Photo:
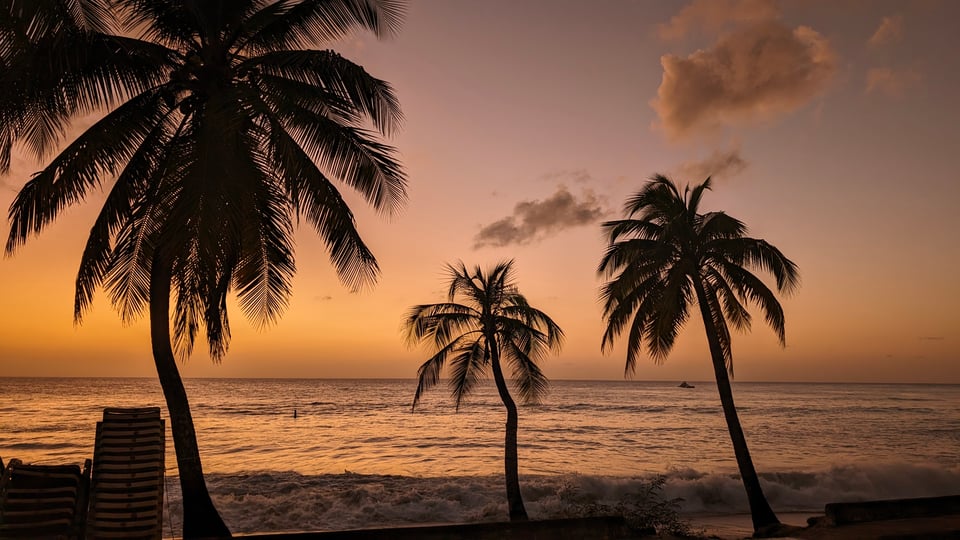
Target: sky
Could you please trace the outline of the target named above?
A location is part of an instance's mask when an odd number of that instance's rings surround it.
[[[960,109],[959,4],[950,0],[697,0],[691,1],[411,0],[401,33],[385,41],[359,34],[334,45],[337,51],[395,86],[405,114],[404,127],[393,139],[409,178],[409,203],[398,215],[385,219],[344,188],[362,234],[381,264],[382,277],[374,288],[353,294],[338,282],[319,239],[306,224],[297,231],[297,275],[289,307],[278,323],[263,329],[250,324],[233,304],[231,349],[218,365],[200,348],[180,367],[184,377],[412,377],[431,351],[406,345],[400,323],[410,306],[444,300],[446,263],[489,266],[513,258],[520,290],[565,330],[563,352],[545,359],[542,369],[553,379],[622,379],[625,353],[622,341],[605,355],[600,349],[603,326],[596,267],[606,246],[599,223],[621,217],[623,201],[659,172],[682,184],[715,181],[702,206],[725,211],[749,225],[750,235],[773,243],[800,267],[802,287],[783,301],[786,318],[786,348],[757,316],[751,332],[733,336],[735,381],[960,382],[960,211]],[[101,290],[82,326],[72,323],[73,288],[82,248],[104,194],[97,192],[0,263],[0,376],[154,376],[146,319],[125,326]],[[709,381],[712,371],[703,327],[692,318],[665,363],[642,358],[633,379]],[[20,154],[0,187],[0,206],[7,208],[26,179],[43,166]]]

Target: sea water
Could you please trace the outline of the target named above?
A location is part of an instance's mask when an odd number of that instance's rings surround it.
[[[506,516],[502,476],[504,411],[492,383],[481,387],[456,412],[444,385],[432,390],[412,412],[413,380],[195,379],[186,381],[208,484],[215,503],[233,532],[346,528],[502,519]],[[654,476],[665,475],[664,498],[680,498],[680,510],[689,515],[746,513],[748,509],[714,382],[693,382],[696,388],[678,388],[676,382],[596,381],[554,381],[542,404],[521,406],[519,428],[520,483],[531,518],[560,516],[571,500],[611,504],[643,488]],[[957,494],[960,478],[960,385],[756,383],[734,383],[734,395],[756,468],[771,505],[779,512],[815,512],[834,501]],[[161,406],[166,417],[162,394],[155,379],[0,378],[0,457],[39,463],[79,463],[92,456],[95,424],[105,406]],[[179,531],[180,508],[175,453],[168,434],[165,516],[169,533]]]

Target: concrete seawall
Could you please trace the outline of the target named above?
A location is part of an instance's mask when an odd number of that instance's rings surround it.
[[[882,500],[861,502],[839,503],[830,503],[825,506],[825,513],[828,520],[837,525],[883,520],[942,516],[951,515],[960,515],[960,495],[938,497]]]
[[[638,533],[630,529],[622,517],[618,516],[528,521],[524,522],[502,522],[403,527],[324,532],[278,533],[242,535],[242,537],[254,540],[459,540],[613,540],[637,538]]]

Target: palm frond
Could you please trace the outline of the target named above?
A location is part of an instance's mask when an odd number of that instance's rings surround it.
[[[711,178],[709,176],[704,182],[693,187],[689,192],[687,198],[687,210],[690,215],[697,215],[704,191],[711,190],[712,188]]]
[[[48,166],[25,185],[11,205],[8,216],[11,226],[6,246],[7,253],[11,253],[26,241],[30,234],[39,234],[45,226],[54,220],[65,207],[83,200],[89,189],[99,185],[105,176],[112,176],[125,164],[166,116],[166,112],[156,92],[147,92],[129,101],[90,127],[60,153]]]
[[[398,31],[404,12],[404,3],[392,0],[281,0],[279,10],[276,6],[266,5],[262,13],[248,18],[240,41],[242,50],[248,50],[255,53],[285,49],[295,49],[333,41],[353,31],[363,29],[369,30],[379,37],[389,36]]]
[[[752,318],[749,312],[740,300],[743,295],[733,290],[721,271],[716,270],[711,267],[707,267],[703,279],[708,286],[715,291],[723,307],[725,317],[738,331],[746,331],[750,329]]]
[[[332,262],[341,281],[354,291],[375,282],[379,273],[379,267],[374,256],[361,239],[352,213],[339,192],[281,126],[274,124],[269,131],[268,150],[273,154],[269,157],[275,166],[296,211],[303,212],[326,245]]]
[[[758,278],[743,268],[735,264],[728,263],[722,266],[722,271],[733,288],[740,297],[757,305],[764,314],[765,321],[776,333],[781,346],[785,345],[785,316],[781,305],[772,291]]]
[[[435,347],[439,348],[444,346],[457,337],[469,333],[478,331],[480,315],[476,310],[470,307],[454,303],[435,304],[414,306],[409,312],[404,323],[407,333],[407,341],[410,346],[428,340],[432,342]]]
[[[444,366],[449,356],[464,348],[466,342],[468,344],[467,349],[472,341],[461,338],[458,338],[453,340],[445,346],[437,350],[435,354],[422,364],[418,370],[418,384],[412,405],[414,411],[421,397],[425,391],[435,386],[439,379]]]
[[[76,282],[74,321],[80,324],[84,313],[91,303],[94,290],[102,284],[104,277],[110,268],[113,239],[124,224],[132,219],[134,206],[141,200],[147,188],[146,179],[158,176],[158,166],[165,162],[168,149],[166,145],[176,127],[168,117],[166,121],[158,123],[152,132],[145,137],[114,183],[92,228],[82,256]]]
[[[79,33],[53,37],[29,46],[27,51],[9,59],[5,70],[0,73],[0,91],[5,97],[0,102],[0,124],[9,134],[5,145],[20,141],[38,158],[44,158],[62,139],[73,116],[113,108],[125,100],[151,90],[164,82],[169,71],[176,65],[174,52],[158,45],[130,38],[92,33]]]
[[[395,149],[377,140],[375,134],[364,129],[340,124],[330,118],[318,115],[307,109],[298,109],[281,119],[285,129],[324,171],[356,190],[374,208],[389,215],[397,212],[406,202],[406,179],[400,164],[394,157]]]
[[[282,85],[284,80],[309,85],[315,93],[324,96],[325,101],[335,97],[354,112],[354,120],[368,117],[378,131],[386,135],[394,133],[401,125],[403,118],[398,99],[389,83],[371,76],[360,66],[331,51],[277,51],[249,59],[238,66],[237,70],[257,70],[262,80],[271,82],[275,85]],[[283,96],[274,93],[274,97],[280,100]]]
[[[458,411],[466,397],[470,394],[482,378],[489,361],[489,354],[487,350],[488,344],[482,335],[468,343],[461,343],[450,360],[450,375],[449,386],[455,402],[455,407]]]
[[[523,402],[529,404],[538,404],[549,389],[549,382],[545,375],[530,354],[512,340],[505,340],[503,344],[504,355],[511,369],[513,385]]]

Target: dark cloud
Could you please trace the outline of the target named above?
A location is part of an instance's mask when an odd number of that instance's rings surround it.
[[[475,248],[487,246],[501,247],[513,244],[519,245],[528,243],[567,228],[591,224],[600,219],[606,212],[600,199],[590,190],[584,190],[579,199],[572,194],[563,186],[559,186],[554,194],[543,200],[523,201],[516,204],[513,214],[483,227],[475,237]]]
[[[688,162],[680,165],[678,168],[680,176],[692,182],[701,182],[708,177],[719,178],[729,178],[738,174],[747,168],[750,164],[742,157],[739,147],[726,151],[715,151],[705,158],[701,160]]]
[[[325,295],[321,296],[314,296],[313,299],[316,302],[324,302],[333,300],[333,296],[328,295]]]
[[[661,127],[671,139],[683,138],[700,129],[711,130],[723,125],[770,119],[797,109],[822,92],[836,71],[835,56],[827,40],[813,29],[803,26],[792,29],[775,18],[739,25],[720,37],[714,45],[685,56],[668,54],[661,57],[663,74],[657,97],[649,103],[659,115]]]

